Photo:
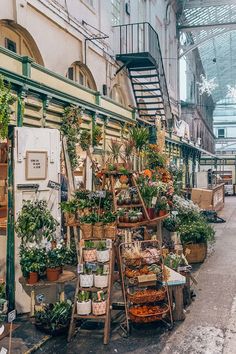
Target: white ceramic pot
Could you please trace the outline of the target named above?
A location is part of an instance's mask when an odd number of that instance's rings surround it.
[[[87,302],[83,301],[84,302],[78,302],[77,300],[77,314],[80,315],[89,315],[91,312],[91,300],[90,298]]]
[[[80,274],[80,286],[85,288],[89,287],[92,287],[93,285],[93,274]]]
[[[108,285],[108,275],[94,275],[94,286],[98,288],[106,288]]]
[[[105,300],[101,302],[92,302],[92,313],[95,315],[104,315],[106,312],[106,300]]]
[[[91,262],[96,261],[96,249],[84,249],[83,252],[83,257],[85,262]]]
[[[109,249],[105,249],[107,250],[97,250],[97,261],[100,262],[104,263],[109,261],[110,253]]]

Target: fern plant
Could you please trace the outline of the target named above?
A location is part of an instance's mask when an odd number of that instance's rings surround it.
[[[7,138],[8,132],[8,128],[10,120],[11,111],[11,107],[10,107],[14,102],[17,99],[12,95],[11,91],[11,87],[9,83],[6,87],[4,84],[4,80],[3,76],[0,76],[0,138],[5,139]]]

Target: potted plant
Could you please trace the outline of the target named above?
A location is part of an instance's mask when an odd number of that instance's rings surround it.
[[[80,281],[80,286],[83,288],[91,288],[93,286],[94,278],[93,273],[92,275],[92,270],[90,268],[84,267],[84,273],[79,275]]]
[[[111,139],[110,146],[109,144],[110,152],[110,153],[112,157],[112,161],[116,168],[119,168],[118,160],[120,156],[121,152],[121,148],[122,144],[116,139]]]
[[[92,217],[93,219],[93,237],[99,239],[103,238],[104,234],[103,219],[102,215],[96,214],[98,213],[93,213]]]
[[[143,212],[142,211],[138,211],[137,213],[138,219],[138,221],[141,221],[139,222],[143,221]]]
[[[108,274],[105,274],[104,271],[104,266],[99,266],[97,269],[96,274],[94,276],[94,286],[98,288],[106,288],[108,285]]]
[[[123,144],[122,158],[125,163],[125,166],[129,171],[132,170],[132,165],[131,156],[133,156],[134,147],[134,143],[133,140],[129,139],[131,140],[124,140],[122,146]]]
[[[129,216],[129,222],[134,223],[138,222],[138,212],[135,210],[130,210],[128,214]]]
[[[106,302],[104,293],[102,291],[98,291],[100,292],[94,293],[92,295],[92,311],[93,315],[99,316],[100,315],[104,315],[106,312]]]
[[[39,278],[39,274],[44,272],[46,268],[46,263],[45,250],[35,248],[31,248],[22,246],[20,248],[20,263],[23,276],[25,277],[28,284],[33,284],[38,282]]]
[[[77,201],[74,199],[70,199],[72,200],[66,201],[61,203],[61,209],[64,214],[66,222],[69,225],[73,225],[76,221],[76,213],[78,208]]]
[[[59,278],[61,272],[61,268],[63,263],[63,257],[60,252],[57,248],[55,248],[48,251],[46,257],[46,272],[47,280],[50,281],[57,281]]]
[[[48,334],[55,336],[66,332],[64,331],[69,327],[70,321],[71,316],[72,304],[70,300],[65,300],[67,301],[57,302],[53,304],[49,304],[43,305],[42,309],[35,312],[35,324],[39,329]]]
[[[95,245],[93,241],[86,240],[84,244],[83,254],[83,258],[85,262],[91,262],[96,261],[96,250]]]
[[[137,193],[133,193],[132,196],[132,204],[139,204],[140,202],[140,201],[139,197]]]
[[[96,245],[97,253],[97,261],[103,263],[108,262],[110,257],[110,251],[107,247],[106,245],[106,241],[101,241]]]
[[[20,236],[22,243],[26,244],[28,242],[41,244],[43,239],[50,241],[55,240],[55,233],[58,223],[56,219],[52,216],[50,211],[47,207],[47,202],[42,200],[38,200],[34,201],[24,201],[23,205],[18,217],[16,224],[16,231],[19,238]]]
[[[163,225],[166,230],[170,232],[170,235],[171,239],[174,243],[175,244],[180,243],[180,239],[179,241],[177,232],[179,228],[181,222],[179,218],[173,214],[172,213],[169,217],[164,220]]]
[[[82,217],[80,217],[80,228],[82,232],[82,238],[84,239],[88,239],[92,237],[92,225],[93,219],[92,221],[91,215],[86,215]]]
[[[125,222],[125,218],[124,218],[126,211],[125,209],[121,208],[119,210],[118,208],[117,214],[119,222],[121,223]]]
[[[199,263],[204,261],[206,257],[207,253],[207,242],[213,241],[214,239],[215,232],[211,225],[209,225],[203,217],[199,216],[197,220],[194,221],[191,219],[180,224],[179,230],[181,241],[184,247],[184,252],[187,259],[189,263]]]
[[[91,312],[92,307],[91,304],[90,293],[87,291],[80,291],[77,295],[77,314],[80,315],[89,315]]]
[[[167,214],[167,211],[169,207],[168,204],[167,198],[164,196],[163,196],[157,201],[156,208],[156,209],[158,212],[159,217],[161,217]]]
[[[78,217],[85,216],[89,215],[91,212],[91,201],[88,199],[80,199],[79,201],[78,199],[77,205],[78,209],[77,211]]]
[[[116,213],[112,212],[106,212],[103,217],[104,229],[104,233],[106,238],[115,238],[117,233],[117,225],[116,221],[117,217]]]

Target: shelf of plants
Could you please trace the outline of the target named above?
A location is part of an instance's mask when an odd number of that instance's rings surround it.
[[[167,319],[170,326],[173,326],[171,302],[170,302],[168,286],[162,283],[167,284],[167,280],[168,276],[167,271],[164,266],[161,250],[158,241],[148,241],[134,242],[121,244],[119,248],[119,252],[122,276],[122,286],[125,302],[127,326],[128,333],[130,322],[133,323],[143,324]]]

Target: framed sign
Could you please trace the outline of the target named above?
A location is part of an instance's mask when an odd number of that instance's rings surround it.
[[[47,177],[48,160],[48,156],[46,151],[27,151],[26,154],[26,179],[29,180],[45,180]]]

